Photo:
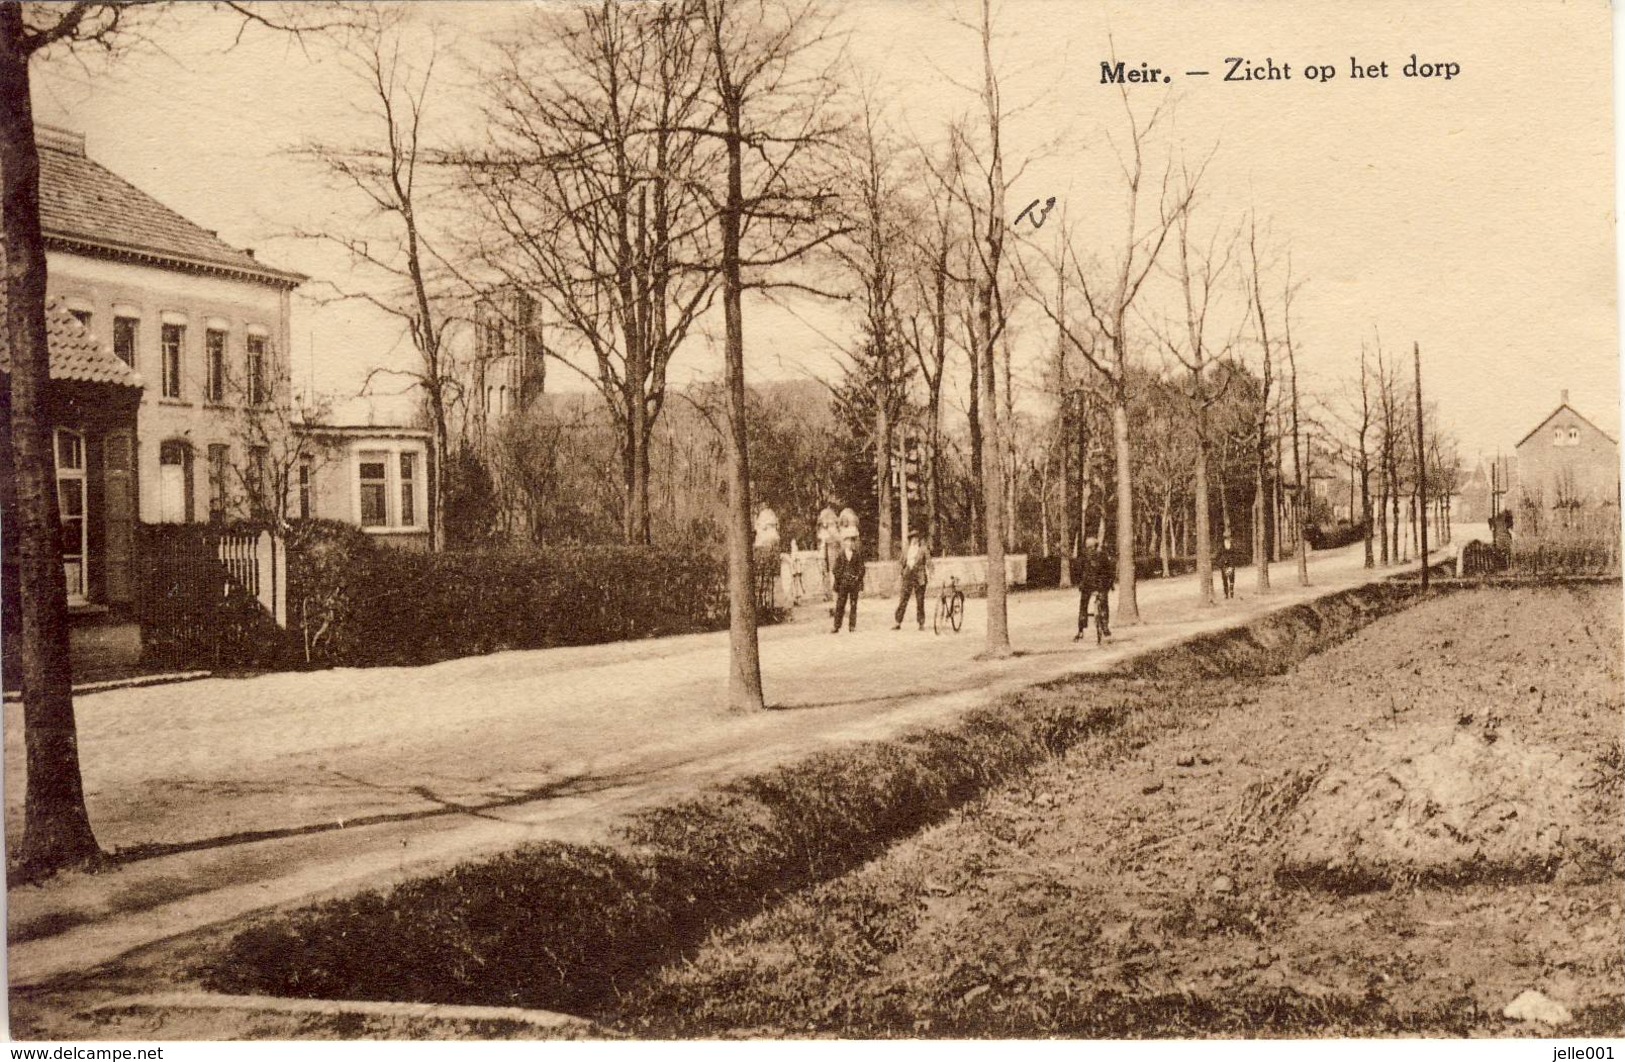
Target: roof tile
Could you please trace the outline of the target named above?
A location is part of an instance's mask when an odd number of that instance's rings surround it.
[[[141,388],[143,383],[139,375],[97,340],[94,334],[53,300],[47,307],[46,316],[50,374],[52,380],[110,384]],[[10,373],[9,353],[0,349],[0,373]]]
[[[49,143],[40,143],[40,220],[46,236],[84,241],[109,248],[157,255],[250,274],[283,283],[303,279],[297,274],[270,267],[244,251],[234,248],[83,154]]]

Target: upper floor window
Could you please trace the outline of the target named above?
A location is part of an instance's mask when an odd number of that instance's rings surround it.
[[[69,312],[87,331],[91,328],[93,317],[93,313],[89,309],[79,308],[70,308]]]
[[[258,334],[249,334],[246,339],[247,355],[247,398],[250,405],[262,405],[268,400],[267,361],[268,346],[266,337]]]
[[[139,320],[133,317],[123,316],[116,316],[114,320],[113,337],[113,351],[124,363],[132,368],[136,367],[136,354]]]
[[[1573,446],[1579,445],[1580,439],[1580,433],[1577,427],[1570,427],[1567,431],[1567,441],[1568,445]]]
[[[211,328],[206,333],[206,354],[207,364],[206,397],[211,402],[223,402],[225,398],[226,346],[227,337],[225,331]]]
[[[182,324],[166,323],[162,325],[161,338],[162,368],[162,396],[168,398],[179,398],[181,394],[181,372],[186,328]]]

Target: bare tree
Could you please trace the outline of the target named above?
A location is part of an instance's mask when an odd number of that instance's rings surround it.
[[[499,44],[504,65],[489,82],[489,144],[472,146],[455,154],[486,225],[470,243],[471,256],[546,308],[564,336],[545,351],[593,383],[615,421],[625,498],[623,532],[627,542],[650,542],[650,439],[667,398],[668,367],[716,296],[718,275],[712,231],[715,199],[708,182],[715,160],[717,141],[698,128],[708,122],[710,105],[702,96],[707,73],[697,27],[678,5],[636,5],[604,0],[596,5],[538,11],[527,32]]]
[[[1255,486],[1253,522],[1253,557],[1257,574],[1257,590],[1261,595],[1270,591],[1269,538],[1266,532],[1266,522],[1272,511],[1269,477],[1270,442],[1269,423],[1274,354],[1269,341],[1267,307],[1263,293],[1263,267],[1259,257],[1256,217],[1249,217],[1248,230],[1249,271],[1245,278],[1251,312],[1256,321],[1261,363],[1260,391],[1254,413],[1253,435]]]
[[[757,288],[796,283],[766,277],[773,268],[798,259],[840,235],[843,230],[827,223],[834,193],[807,170],[816,153],[829,147],[836,131],[829,115],[836,84],[827,66],[817,66],[819,54],[832,41],[828,23],[813,0],[692,0],[691,9],[708,53],[709,87],[717,121],[703,130],[721,140],[725,156],[724,190],[717,214],[720,233],[724,324],[724,383],[727,397],[728,517],[726,526],[730,615],[730,674],[728,703],[733,710],[758,710],[764,707],[758,643],[752,548],[753,536],[744,357],[743,295],[748,283]]]
[[[1117,259],[1106,268],[1104,282],[1090,269],[1069,240],[1055,268],[1072,273],[1073,285],[1083,296],[1092,326],[1102,341],[1097,345],[1085,342],[1080,334],[1073,341],[1108,388],[1111,406],[1116,477],[1117,578],[1119,593],[1118,618],[1125,624],[1139,623],[1135,576],[1134,464],[1129,429],[1131,349],[1130,318],[1143,286],[1156,265],[1164,245],[1199,188],[1200,169],[1175,187],[1171,159],[1165,168],[1156,191],[1156,218],[1142,228],[1142,211],[1150,194],[1145,149],[1166,112],[1160,107],[1143,121],[1136,115],[1125,90],[1121,98],[1128,121],[1128,142],[1117,154],[1126,190],[1125,234]],[[1046,304],[1045,312],[1062,330],[1074,327]],[[1029,282],[1028,291],[1037,295],[1037,288]]]
[[[907,399],[913,364],[907,356],[900,310],[900,289],[904,274],[903,256],[914,222],[912,204],[906,203],[898,160],[904,155],[899,144],[882,128],[872,83],[859,87],[858,118],[847,149],[846,200],[850,207],[846,237],[830,244],[832,252],[856,286],[856,299],[863,311],[857,350],[850,353],[855,382],[864,394],[873,422],[871,432],[877,488],[877,560],[891,560],[893,494],[892,458],[896,430]]]
[[[1233,329],[1216,341],[1210,337],[1210,322],[1216,294],[1224,287],[1240,232],[1221,233],[1215,229],[1204,244],[1194,241],[1191,230],[1192,209],[1182,210],[1176,222],[1177,262],[1174,275],[1180,291],[1184,314],[1183,336],[1164,336],[1165,347],[1184,369],[1186,393],[1194,418],[1195,438],[1193,484],[1196,565],[1199,601],[1206,606],[1214,604],[1210,516],[1209,459],[1213,447],[1212,406],[1222,399],[1232,375],[1224,372],[1214,381],[1214,367],[1231,356],[1238,332]],[[1186,169],[1182,175],[1185,186],[1192,185],[1199,176]]]
[[[1309,586],[1307,561],[1308,545],[1305,526],[1307,502],[1305,491],[1307,487],[1304,468],[1306,455],[1301,436],[1299,384],[1295,349],[1292,339],[1292,308],[1296,290],[1293,280],[1291,258],[1289,254],[1282,305],[1283,345],[1290,377],[1290,415],[1294,468],[1293,515],[1292,520],[1295,533],[1295,551],[1299,586]]]
[[[902,302],[902,341],[914,355],[927,391],[924,457],[924,471],[927,512],[927,538],[939,549],[941,542],[942,415],[950,330],[965,277],[952,271],[952,263],[965,253],[965,233],[956,222],[958,215],[949,202],[964,162],[959,155],[960,137],[949,136],[943,159],[931,159],[925,164],[926,198],[931,212],[928,224],[919,224],[907,263],[908,276]]]
[[[971,213],[974,248],[972,338],[972,356],[976,363],[976,397],[980,436],[981,490],[986,548],[987,616],[985,655],[996,658],[1010,655],[1005,560],[1005,473],[996,386],[997,350],[1007,319],[1002,281],[1005,253],[1007,183],[1004,164],[1002,101],[992,53],[993,32],[991,0],[981,0],[978,20],[973,27],[978,34],[982,64],[981,100],[987,125],[985,151],[979,154],[967,143],[964,155],[974,161],[978,186],[973,192],[968,172],[961,180],[961,194]]]
[[[451,410],[462,387],[449,338],[457,321],[455,279],[437,245],[425,206],[435,190],[430,184],[432,159],[424,125],[437,55],[432,47],[421,67],[402,53],[402,32],[408,13],[402,8],[368,8],[345,58],[362,89],[361,108],[370,127],[370,136],[360,144],[312,142],[297,150],[345,189],[358,194],[365,215],[340,230],[300,231],[298,235],[339,246],[372,277],[363,288],[338,290],[338,299],[364,302],[403,324],[419,359],[413,370],[377,370],[373,373],[403,377],[420,391],[432,436],[432,466],[429,477],[429,521],[434,549],[444,549],[444,490],[449,448]]]

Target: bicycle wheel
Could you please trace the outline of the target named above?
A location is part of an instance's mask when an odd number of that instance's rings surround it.
[[[948,619],[954,632],[959,632],[963,622],[965,610],[965,595],[960,591],[955,591],[952,595],[948,608]]]
[[[940,634],[942,629],[945,616],[945,612],[946,600],[945,596],[940,596],[934,608],[932,627],[934,634]]]

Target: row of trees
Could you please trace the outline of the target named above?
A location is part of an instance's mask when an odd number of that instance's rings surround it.
[[[1211,600],[1212,531],[1251,535],[1262,590],[1286,540],[1300,541],[1306,521],[1283,497],[1305,497],[1315,432],[1329,449],[1335,415],[1300,393],[1290,260],[1252,218],[1210,218],[1202,201],[1208,160],[1189,161],[1169,143],[1166,108],[1144,114],[1124,95],[1114,146],[1122,180],[1106,210],[1119,234],[1102,240],[1057,201],[1012,202],[1024,167],[1011,164],[991,0],[970,0],[954,19],[978,57],[962,111],[942,128],[904,137],[878,86],[845,59],[836,17],[816,0],[680,0],[654,5],[603,2],[537,10],[467,58],[475,78],[437,76],[445,57],[423,19],[404,8],[366,7],[320,27],[357,76],[363,125],[340,141],[306,143],[300,152],[359,205],[349,218],[302,232],[344,250],[356,269],[334,292],[398,319],[417,357],[397,373],[418,392],[435,441],[429,512],[436,546],[502,529],[649,542],[656,533],[722,538],[729,561],[731,707],[762,708],[751,547],[755,495],[807,516],[834,490],[873,506],[879,555],[893,548],[893,456],[903,432],[922,445],[926,527],[988,556],[987,655],[1009,653],[1004,553],[1035,537],[1071,554],[1091,531],[1113,542],[1118,557],[1121,622],[1136,623],[1135,554],[1195,551],[1203,600]],[[116,35],[121,6],[73,3],[29,26],[18,3],[0,3],[7,18],[7,126],[0,134],[13,362],[12,391],[24,549],[25,641],[38,650],[23,671],[30,730],[28,860],[41,865],[93,851],[78,784],[48,457],[33,391],[44,383],[43,281],[26,64],[51,42]],[[540,356],[587,381],[597,402],[552,401],[506,424],[481,420],[458,333],[478,319],[476,307],[533,306],[540,318],[506,321],[510,333],[538,334]],[[851,330],[830,340],[844,361],[823,424],[806,413],[820,404],[747,387],[744,319],[766,300],[833,306]],[[1398,556],[1398,500],[1407,488],[1401,389],[1381,353],[1369,375],[1363,358],[1358,454],[1363,496],[1374,492]],[[672,365],[719,349],[715,384],[674,391]],[[1049,335],[1038,369],[1014,352]],[[239,17],[266,24],[270,9],[242,5]],[[612,453],[619,477],[600,473]]]

